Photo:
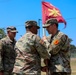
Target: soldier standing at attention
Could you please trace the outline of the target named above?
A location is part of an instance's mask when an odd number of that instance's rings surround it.
[[[58,30],[58,24],[57,20],[53,18],[54,19],[51,19],[47,20],[44,26],[42,27],[46,28],[46,29],[50,35],[48,37],[44,36],[43,39],[43,40],[45,43],[48,49],[48,51],[51,55],[49,63],[49,69],[51,74],[49,75],[71,75],[70,60],[70,52],[69,47],[70,43],[69,45],[69,40],[67,35],[63,33]]]
[[[50,57],[46,49],[46,48],[42,42],[42,41],[39,36],[37,36],[38,29],[40,28],[37,24],[37,22],[35,21],[27,21],[26,23],[25,21],[26,34],[23,35],[25,36],[23,36],[16,42],[16,46],[15,46],[17,53],[16,61],[13,72],[14,72],[15,75],[41,75],[41,57],[45,59],[49,59]]]
[[[0,75],[12,75],[12,71],[14,66],[16,56],[16,52],[15,52],[14,48],[16,41],[14,38],[15,38],[17,31],[15,27],[11,26],[9,27],[7,27],[7,36],[5,38],[1,39],[0,44],[1,42],[0,47]]]

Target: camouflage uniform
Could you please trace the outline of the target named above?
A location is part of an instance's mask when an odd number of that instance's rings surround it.
[[[2,71],[4,75],[12,75],[12,71],[14,66],[16,55],[16,53],[14,48],[16,41],[14,38],[13,42],[9,37],[9,36],[4,37],[6,38],[1,39],[0,44],[0,71]]]
[[[45,59],[49,59],[50,57],[47,51],[46,50],[45,45],[44,47],[41,43],[41,41],[40,37],[39,37],[36,35],[30,32],[27,32],[18,42],[17,40],[16,46],[16,50],[18,54],[17,55],[16,61],[13,72],[17,74],[18,75],[41,75],[41,57]]]
[[[51,53],[50,64],[50,71],[55,72],[65,72],[70,73],[71,72],[70,65],[70,54],[69,45],[69,41],[67,35],[63,34],[62,32],[58,31],[56,35],[55,35],[52,39],[50,35],[48,38],[48,41],[45,43],[49,45],[47,46],[49,50],[49,53]],[[59,73],[59,75],[60,75],[60,74]],[[70,75],[70,74],[69,73],[69,75]]]
[[[16,53],[14,49],[14,46],[16,42],[14,39],[14,41],[10,40],[8,36],[6,37],[2,39],[1,38],[2,44],[2,49],[0,49],[1,54],[1,58],[2,60],[0,62],[2,62],[0,66],[0,70],[3,70],[4,74],[5,75],[11,75],[11,71],[12,72],[15,61]]]
[[[1,54],[2,50],[2,43],[0,39],[0,71],[3,71],[3,67],[2,60]]]
[[[50,71],[52,74],[50,75],[71,75],[71,71],[70,62],[70,52],[69,48],[70,44],[69,46],[69,41],[68,36],[58,30],[56,34],[54,36],[50,35],[48,36],[46,41],[45,42],[48,49],[48,51],[51,55],[50,62],[49,61],[50,68],[49,66]],[[54,21],[55,24],[56,22],[53,20],[49,20],[50,23],[46,25],[49,25]]]

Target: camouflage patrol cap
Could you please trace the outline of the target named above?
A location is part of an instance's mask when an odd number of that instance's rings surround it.
[[[32,21],[26,21],[25,23],[25,27],[36,26],[37,26],[38,30],[40,28],[37,24],[37,23],[38,22],[34,21],[30,20]]]
[[[44,26],[42,27],[45,28],[53,24],[58,24],[58,23],[57,19],[53,18],[52,18],[48,20],[47,20]]]
[[[19,32],[15,29],[17,28],[13,26],[9,26],[8,28],[7,26],[7,31],[14,32],[18,33]]]

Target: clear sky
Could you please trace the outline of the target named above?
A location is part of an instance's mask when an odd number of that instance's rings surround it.
[[[16,37],[17,41],[21,36],[25,34],[25,29],[24,27],[25,21],[30,20],[36,20],[38,22],[39,19],[42,19],[42,9],[41,2],[42,0],[0,0],[0,28],[5,28],[6,30],[6,27],[11,26],[15,26],[17,29],[19,33],[17,33]],[[66,28],[64,30],[64,25],[63,23],[59,24],[59,30],[60,30],[69,36],[69,38],[71,38],[73,40],[72,43],[73,44],[76,46],[76,32],[75,34],[76,30],[76,0],[43,0],[45,1],[50,3],[59,9],[64,19],[66,20],[67,24]],[[42,28],[40,30],[40,35],[42,38]],[[41,21],[37,24],[40,24],[40,27],[42,27],[42,22]]]

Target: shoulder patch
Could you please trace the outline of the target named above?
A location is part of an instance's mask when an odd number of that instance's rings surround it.
[[[59,40],[54,40],[53,44],[54,42],[54,46],[55,45],[59,44]]]

